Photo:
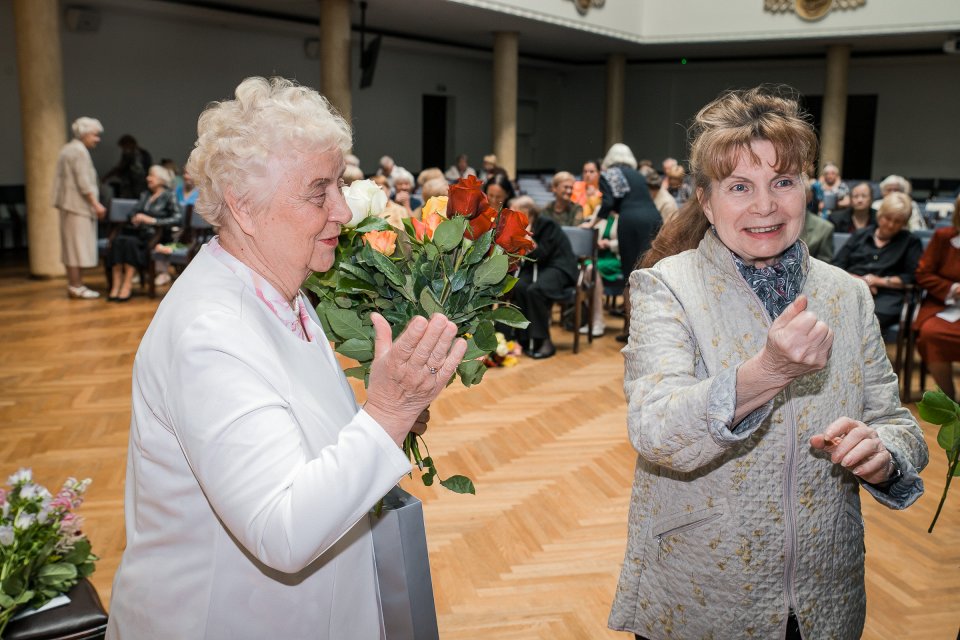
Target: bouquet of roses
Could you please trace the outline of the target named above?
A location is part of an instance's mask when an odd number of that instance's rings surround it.
[[[402,228],[395,228],[379,216],[387,202],[380,188],[369,180],[356,181],[343,191],[354,218],[343,228],[334,266],[325,273],[313,275],[304,285],[319,297],[317,312],[328,338],[332,340],[337,352],[358,362],[358,366],[346,370],[345,374],[367,381],[374,354],[374,330],[369,315],[376,310],[392,324],[395,339],[416,314],[429,318],[433,313],[442,313],[458,326],[458,335],[467,340],[468,349],[455,374],[466,387],[480,382],[486,369],[482,360],[499,346],[494,323],[523,329],[529,323],[516,308],[502,300],[518,280],[509,273],[518,260],[534,246],[527,230],[526,214],[508,209],[494,210],[481,190],[482,182],[471,176],[451,186],[447,197],[433,197],[424,204],[421,217],[404,219]],[[427,468],[421,479],[429,487],[438,473],[424,442],[426,457],[419,452],[423,437],[410,434],[404,444],[404,451],[421,470]],[[459,493],[475,493],[472,481],[462,475],[439,480],[442,486]]]
[[[30,469],[22,469],[9,477],[10,490],[0,489],[0,593],[0,637],[17,610],[21,608],[37,608],[74,586],[79,580],[93,574],[96,557],[92,554],[90,542],[80,531],[81,519],[73,513],[80,505],[90,480],[79,481],[69,477],[55,497],[40,484],[33,483]]]
[[[498,332],[495,334],[498,344],[497,348],[482,360],[487,368],[505,367],[510,367],[516,365],[522,352],[520,345],[516,340],[507,340],[505,334]]]

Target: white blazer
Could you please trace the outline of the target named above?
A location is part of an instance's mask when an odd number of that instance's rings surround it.
[[[164,298],[141,343],[134,362],[131,427],[125,493],[126,549],[114,581],[107,638],[117,639],[375,639],[383,636],[372,544],[366,513],[411,467],[405,455],[376,422],[359,407],[326,339],[308,343],[296,337],[234,274],[204,247]],[[314,335],[324,336],[314,314]]]

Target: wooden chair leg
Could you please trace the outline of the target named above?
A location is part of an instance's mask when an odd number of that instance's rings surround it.
[[[574,337],[573,352],[574,354],[578,353],[579,347],[581,320],[581,314],[582,302],[580,293],[578,290],[575,300],[573,329]]]

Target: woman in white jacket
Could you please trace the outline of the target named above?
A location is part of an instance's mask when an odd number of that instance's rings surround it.
[[[924,487],[917,473],[926,465],[928,452],[918,424],[899,401],[896,377],[887,358],[866,284],[810,256],[800,237],[805,222],[805,193],[802,172],[815,155],[816,136],[793,99],[762,88],[727,93],[702,109],[696,116],[690,162],[697,188],[695,194],[662,229],[640,269],[631,275],[632,328],[625,354],[629,435],[638,453],[629,520],[628,546],[609,626],[652,640],[683,638],[794,640],[801,638],[854,640],[860,637],[865,613],[863,525],[860,513],[860,488],[889,508],[905,508],[920,496]]]
[[[411,468],[399,445],[451,376],[467,347],[446,317],[415,318],[394,343],[388,322],[375,314],[376,350],[365,406],[359,409],[315,314],[299,288],[310,273],[331,268],[341,226],[352,217],[341,192],[344,154],[352,144],[348,126],[319,93],[281,79],[249,78],[236,89],[236,99],[214,104],[200,116],[197,142],[187,167],[201,189],[196,209],[220,234],[203,248],[164,298],[139,348],[134,365],[132,415],[126,486],[127,546],[114,583],[108,638],[207,638],[379,638],[381,627],[372,544],[366,513]]]

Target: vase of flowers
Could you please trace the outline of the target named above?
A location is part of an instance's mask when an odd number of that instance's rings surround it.
[[[97,557],[91,553],[90,542],[80,529],[82,521],[75,512],[82,502],[84,494],[91,481],[68,478],[55,496],[44,487],[34,482],[30,469],[21,469],[9,477],[7,489],[0,489],[0,637],[15,614],[23,609],[38,608],[57,596],[66,592],[80,580],[92,574]]]
[[[357,366],[347,369],[345,374],[367,381],[374,352],[374,333],[370,314],[377,311],[392,324],[395,339],[415,315],[443,314],[458,326],[458,335],[467,341],[468,349],[454,376],[467,387],[480,382],[486,369],[484,359],[498,348],[496,324],[525,329],[528,323],[520,311],[503,299],[518,280],[510,273],[532,246],[525,214],[508,209],[496,210],[489,205],[478,180],[472,175],[451,186],[449,196],[432,198],[423,205],[421,217],[404,219],[402,228],[395,228],[379,216],[387,202],[381,190],[369,180],[357,181],[343,192],[354,216],[342,230],[335,263],[329,271],[312,275],[304,285],[318,296],[317,312],[325,332],[337,352],[358,362]],[[475,493],[472,481],[461,475],[440,479],[422,437],[411,434],[404,443],[404,451],[422,471],[422,481],[429,486],[437,478],[442,486],[459,493]],[[419,451],[422,443],[427,455]]]

